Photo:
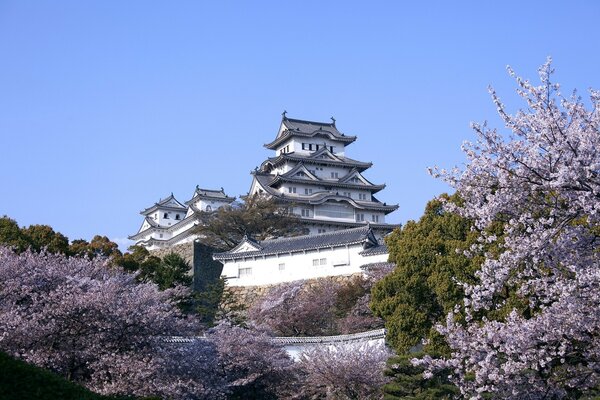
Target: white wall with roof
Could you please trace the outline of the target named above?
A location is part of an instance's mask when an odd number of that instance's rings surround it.
[[[369,256],[358,254],[364,250],[361,244],[353,244],[353,245],[322,249],[255,257],[250,257],[243,259],[223,261],[224,265],[222,276],[226,277],[229,286],[244,286],[269,285],[298,280],[334,276],[350,275],[362,272],[360,266],[370,263],[387,261],[388,253]]]

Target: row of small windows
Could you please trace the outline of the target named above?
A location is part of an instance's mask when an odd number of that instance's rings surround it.
[[[327,259],[325,258],[322,258],[318,259],[314,259],[312,260],[313,266],[322,266],[327,264]]]
[[[164,213],[163,218],[164,219],[170,219],[169,214],[170,213]],[[180,214],[176,214],[175,217],[176,220],[180,220]],[[154,215],[154,220],[157,220],[158,216],[158,215],[156,212]]]
[[[365,214],[363,213],[357,213],[356,216],[356,222],[361,222],[365,221]],[[379,215],[373,214],[371,216],[371,221],[374,222],[378,223],[379,221]]]
[[[331,153],[335,152],[334,151],[334,147],[332,146],[321,145],[317,144],[307,143],[302,143],[302,150],[304,150],[313,151],[313,150],[317,151],[321,148],[326,147],[328,147]]]

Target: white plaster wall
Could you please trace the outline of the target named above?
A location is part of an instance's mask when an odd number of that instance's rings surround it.
[[[311,343],[306,344],[288,344],[283,346],[288,355],[295,361],[299,361],[304,353],[312,349],[326,347],[330,349],[335,349],[335,343],[325,343],[321,344]],[[385,338],[375,338],[373,339],[361,340],[360,342],[356,342],[348,345],[355,345],[359,351],[362,345],[368,348],[363,348],[361,349],[366,350],[371,346],[381,346],[385,345]]]
[[[224,206],[225,205],[230,204],[225,201],[216,200],[208,199],[198,199],[194,204],[195,207],[202,211],[207,211],[207,206],[211,206],[211,211],[215,211],[219,208]]]
[[[364,249],[359,244],[348,247],[340,247],[333,249],[326,249],[309,251],[283,255],[276,255],[238,260],[228,260],[224,265],[222,275],[228,279],[228,285],[237,286],[266,285],[299,280],[330,276],[347,275],[363,272],[359,266],[374,262],[386,261],[389,255],[385,254],[366,257],[357,254]],[[239,276],[239,268],[252,268],[251,275]],[[313,265],[313,260],[319,260],[319,265]],[[279,270],[279,264],[285,264],[284,269]],[[321,259],[326,259],[325,263],[321,266]]]
[[[186,217],[186,210],[176,211],[172,211],[158,208],[159,209],[149,216],[156,221],[160,226],[167,227],[173,225]],[[175,219],[177,214],[179,215],[179,220]],[[164,218],[165,213],[167,214],[168,218]],[[156,214],[156,218],[154,218]]]

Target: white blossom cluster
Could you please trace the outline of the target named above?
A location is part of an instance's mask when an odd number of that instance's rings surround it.
[[[453,379],[465,397],[480,398],[485,395],[503,398],[556,398],[575,397],[600,384],[600,92],[590,89],[590,109],[575,93],[567,99],[561,95],[558,85],[551,82],[552,69],[549,61],[540,68],[541,85],[536,86],[510,72],[518,84],[518,94],[527,104],[527,108],[510,115],[493,89],[489,91],[510,135],[506,137],[485,125],[472,124],[479,140],[462,146],[469,160],[464,170],[435,170],[433,174],[446,180],[461,194],[465,205],[451,209],[473,220],[482,233],[479,243],[497,243],[501,249],[500,255],[486,254],[476,285],[465,285],[466,295],[461,311],[466,317],[466,323],[458,323],[453,312],[448,316],[446,324],[439,327],[453,350],[452,356],[443,360],[424,359],[414,361],[433,369],[450,366]],[[511,289],[528,302],[528,313],[520,313],[515,310],[502,320],[488,320],[479,316],[505,306],[506,295]],[[484,232],[493,221],[502,221],[505,234],[499,238]]]

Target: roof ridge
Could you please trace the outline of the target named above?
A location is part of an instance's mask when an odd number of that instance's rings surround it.
[[[345,233],[352,232],[356,231],[363,230],[369,231],[370,227],[367,223],[366,225],[353,228],[345,229],[341,229],[333,231],[321,233],[305,235],[302,235],[290,237],[283,237],[271,239],[267,239],[257,242],[260,244],[267,241],[273,242],[276,241],[282,242],[286,241],[297,240],[303,239],[309,236],[315,237],[332,236],[336,236]]]
[[[285,120],[295,122],[302,122],[311,124],[320,125],[335,126],[335,124],[332,120],[332,122],[322,122],[318,121],[306,120],[294,118],[290,118],[286,116],[285,119]]]

